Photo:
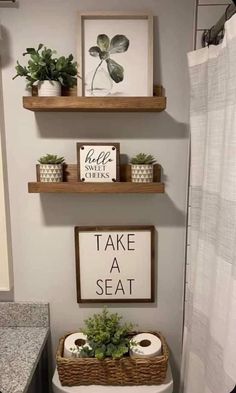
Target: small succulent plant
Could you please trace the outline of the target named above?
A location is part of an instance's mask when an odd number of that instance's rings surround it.
[[[60,164],[64,163],[65,160],[64,157],[58,157],[57,155],[47,154],[47,155],[40,157],[38,161],[41,164],[50,164],[54,165],[56,164]]]
[[[83,333],[87,335],[88,343],[91,349],[89,351],[85,348],[80,352],[80,357],[94,357],[100,360],[104,359],[106,357],[111,357],[114,359],[118,359],[120,358],[129,351],[130,343],[129,334],[133,328],[133,324],[122,324],[121,321],[122,317],[115,313],[109,313],[105,307],[100,314],[95,314],[91,317],[85,320],[86,329],[83,329]]]
[[[138,154],[130,160],[131,164],[136,165],[151,165],[155,163],[156,161],[156,160],[152,155],[143,153],[140,153]]]

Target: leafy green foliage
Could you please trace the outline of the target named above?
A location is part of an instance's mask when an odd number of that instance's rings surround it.
[[[90,55],[94,57],[100,57],[100,62],[94,73],[92,80],[91,87],[92,92],[93,90],[93,84],[94,78],[97,72],[103,61],[106,61],[107,65],[108,72],[113,81],[117,83],[123,81],[124,77],[124,68],[119,64],[110,58],[110,54],[121,53],[126,52],[129,47],[129,41],[127,37],[123,35],[115,35],[110,41],[109,37],[105,34],[100,34],[97,38],[97,46],[92,46],[89,50]]]
[[[72,87],[76,85],[77,81],[77,63],[73,61],[73,56],[71,53],[67,58],[63,56],[58,58],[57,62],[56,63],[56,69],[58,72],[58,79],[61,83],[64,86],[68,87]]]
[[[110,58],[106,60],[107,62],[107,67],[110,75],[115,82],[118,83],[122,81],[124,77],[124,68],[116,62]]]
[[[73,56],[71,53],[67,58],[63,56],[58,58],[54,57],[56,51],[49,49],[41,44],[40,43],[37,49],[31,48],[27,48],[25,53],[23,53],[23,56],[29,56],[28,65],[24,66],[20,65],[18,61],[16,68],[17,74],[12,78],[14,79],[19,76],[25,77],[27,81],[27,87],[32,87],[36,82],[45,80],[58,81],[64,86],[68,87],[72,87],[76,84],[77,80],[77,63],[73,61]]]
[[[64,157],[59,157],[56,155],[48,154],[46,155],[41,157],[38,161],[40,164],[60,164],[64,163],[65,160]]]
[[[89,357],[94,356],[98,359],[101,360],[107,357],[111,357],[114,359],[118,359],[120,358],[129,351],[130,343],[128,336],[133,327],[132,324],[121,324],[122,317],[115,313],[109,313],[105,307],[100,314],[95,314],[84,322],[87,328],[83,329],[83,333],[87,335],[88,343],[92,349],[88,355],[86,347],[81,351],[80,356],[83,357]]]
[[[150,165],[155,163],[156,161],[156,160],[152,155],[143,153],[140,153],[138,154],[130,160],[131,164],[136,165]]]

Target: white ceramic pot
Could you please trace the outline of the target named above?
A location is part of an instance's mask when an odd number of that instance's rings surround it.
[[[52,81],[47,80],[43,81],[39,81],[38,86],[38,96],[60,96],[61,94],[61,86],[60,82],[56,81]]]
[[[51,182],[55,183],[62,182],[63,180],[63,164],[40,164],[39,169],[40,177],[40,181],[43,182]]]
[[[131,178],[132,182],[145,183],[153,182],[153,165],[133,165],[132,163],[131,168]]]

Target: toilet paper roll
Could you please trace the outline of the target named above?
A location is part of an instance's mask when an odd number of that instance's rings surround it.
[[[162,351],[162,344],[160,339],[156,336],[150,333],[140,333],[133,337],[131,341],[130,342],[130,356],[133,358],[149,358],[161,355]],[[133,341],[135,344],[131,345]]]
[[[75,357],[79,357],[80,352],[82,348],[87,347],[90,349],[92,349],[91,348],[87,342],[87,336],[84,334],[80,332],[72,334],[68,336],[67,336],[64,342],[64,357],[67,358]]]

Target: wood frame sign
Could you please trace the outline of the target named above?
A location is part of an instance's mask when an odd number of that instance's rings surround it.
[[[119,181],[119,167],[120,147],[119,143],[105,143],[77,143],[77,150],[78,172],[78,177],[79,181],[86,182],[115,182]]]
[[[155,238],[155,226],[100,226],[98,227],[75,227],[76,278],[77,282],[77,303],[139,303],[154,302],[154,290]]]

